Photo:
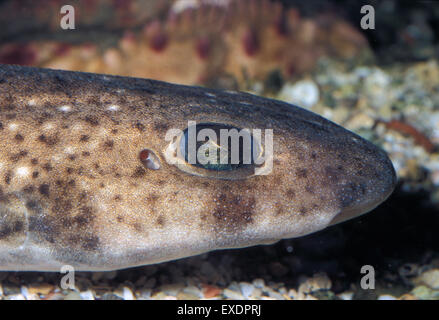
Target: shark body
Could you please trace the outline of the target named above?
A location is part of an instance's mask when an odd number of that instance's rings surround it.
[[[302,236],[370,211],[389,196],[395,185],[395,171],[385,152],[353,133],[313,113],[289,104],[248,94],[170,84],[152,80],[13,66],[0,65],[0,252],[0,270],[26,270],[59,271],[62,265],[71,265],[77,270],[93,271],[118,269],[167,261],[222,248],[236,248],[273,242],[280,239]],[[230,169],[225,176],[217,176],[214,170],[197,168],[196,173],[166,161],[166,153],[171,142],[164,139],[171,128],[186,130],[189,121],[253,129],[273,129],[273,169],[266,175],[242,175],[242,168]]]

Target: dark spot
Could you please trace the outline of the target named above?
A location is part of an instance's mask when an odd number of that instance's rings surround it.
[[[6,174],[4,179],[5,183],[9,185],[10,183],[12,174],[11,171],[8,171]]]
[[[80,137],[80,141],[82,142],[86,142],[89,141],[89,137],[90,139],[89,135],[83,135]]]
[[[143,229],[141,224],[137,222],[136,222],[132,224],[133,228],[138,232],[142,232]]]
[[[317,158],[317,154],[314,152],[312,152],[311,155],[311,159],[315,160]]]
[[[116,219],[118,223],[119,222],[120,223],[124,221],[123,217],[119,215],[118,215]]]
[[[0,239],[4,239],[9,237],[14,234],[18,233],[24,230],[24,225],[22,221],[17,220],[12,223],[12,228],[9,223],[0,225]]]
[[[122,200],[122,199],[121,195],[116,195],[114,198],[114,200],[118,201]]]
[[[23,188],[23,190],[24,192],[29,193],[33,193],[35,189],[34,186],[30,185],[29,185]]]
[[[328,180],[333,184],[338,182],[339,180],[339,170],[335,169],[335,168],[330,166],[326,166],[324,170],[325,170],[325,174]]]
[[[118,129],[112,129],[111,132],[113,134],[117,134],[118,133]]]
[[[134,126],[136,128],[141,132],[143,132],[145,129],[145,125],[144,125],[139,121],[137,121]]]
[[[31,164],[33,165],[37,165],[38,164],[38,160],[36,158],[32,158],[31,160]]]
[[[252,217],[254,213],[255,199],[254,197],[244,197],[240,195],[237,196],[233,194],[229,193],[222,193],[217,199],[215,203],[216,207],[213,211],[213,215],[216,221],[218,228],[232,232],[244,227],[244,226],[253,221]]]
[[[88,236],[81,239],[81,245],[83,249],[90,251],[95,251],[99,246],[99,239],[97,236],[93,235],[88,235]]]
[[[100,188],[104,188],[105,187],[104,183],[100,183],[99,187],[100,185]]]
[[[68,174],[72,174],[74,170],[73,168],[70,167],[66,168],[67,175]]]
[[[95,126],[99,125],[99,122],[97,117],[93,116],[86,116],[85,119],[85,121],[89,123],[90,125]]]
[[[48,146],[52,146],[56,144],[58,142],[58,138],[53,136],[49,137],[43,134],[38,137],[38,141],[39,141],[48,145]]]
[[[27,156],[28,152],[25,150],[21,150],[21,151],[15,154],[14,154],[10,157],[11,161],[17,162],[17,161],[26,156]]]
[[[146,173],[145,169],[143,167],[139,166],[137,166],[133,174],[132,175],[133,178],[139,178],[143,177]]]
[[[104,144],[104,149],[110,150],[113,149],[114,143],[114,141],[112,140],[107,140]]]
[[[43,196],[49,197],[49,185],[47,184],[42,184],[39,186],[39,190],[40,194],[45,195]]]
[[[69,155],[68,158],[69,160],[74,161],[76,159],[76,155]]]
[[[27,209],[32,210],[36,210],[38,207],[38,205],[36,201],[32,200],[28,201],[27,201],[25,205]]]
[[[15,119],[17,115],[15,114],[17,113],[8,113],[10,114],[6,114],[6,119],[10,120]]]
[[[299,214],[303,216],[304,215],[306,215],[307,211],[308,211],[306,207],[302,206],[299,210]]]
[[[169,127],[168,124],[167,124],[163,122],[158,122],[154,123],[154,129],[159,132],[165,132],[167,131]]]
[[[90,156],[90,152],[86,151],[83,151],[82,154],[85,158],[86,157]]]
[[[359,183],[351,182],[344,186],[340,189],[339,194],[340,204],[341,208],[345,208],[349,206],[363,196],[366,192],[366,187],[363,183]]]
[[[49,171],[53,170],[53,168],[51,164],[49,163],[47,163],[43,165],[43,169],[48,172],[51,172]]]
[[[288,198],[289,199],[293,199],[296,195],[295,191],[293,189],[289,188],[288,190],[287,188],[286,195]]]
[[[298,168],[296,171],[296,176],[299,178],[307,178],[308,172],[308,170],[304,168]]]
[[[39,176],[39,172],[38,171],[34,171],[32,174],[32,178],[34,178],[34,179],[38,177]]]
[[[165,219],[163,215],[161,215],[157,218],[156,223],[161,227],[163,227],[165,223]]]
[[[16,134],[14,138],[17,142],[22,142],[24,139],[24,137],[20,134]]]

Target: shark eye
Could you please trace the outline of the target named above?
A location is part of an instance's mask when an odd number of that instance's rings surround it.
[[[256,161],[261,155],[261,147],[259,141],[256,140],[249,129],[241,129],[227,124],[209,123],[201,123],[188,126],[183,132],[176,143],[175,148],[178,160],[177,167],[185,172],[206,177],[231,180],[236,179],[242,179],[254,175],[254,170],[256,165]]]

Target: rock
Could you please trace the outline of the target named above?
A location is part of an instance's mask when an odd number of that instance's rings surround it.
[[[311,80],[304,80],[298,82],[294,84],[288,83],[283,86],[279,94],[278,99],[309,109],[313,107],[319,100],[319,89],[317,85]]]
[[[414,285],[425,285],[432,289],[439,290],[439,269],[433,269],[424,272],[413,280]]]
[[[226,288],[225,290],[224,288],[223,294],[225,298],[235,300],[242,300],[244,299],[243,295],[239,292],[231,290]]]
[[[72,291],[68,293],[64,298],[64,300],[82,300],[82,299],[80,295],[77,291]]]

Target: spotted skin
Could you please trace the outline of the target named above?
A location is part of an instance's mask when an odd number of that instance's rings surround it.
[[[62,265],[69,264],[80,270],[111,270],[171,260],[221,248],[245,247],[308,234],[369,211],[387,198],[395,186],[395,174],[391,162],[383,151],[356,135],[313,113],[285,103],[248,94],[175,85],[151,80],[12,66],[0,65],[0,220],[0,270],[35,270],[58,271]],[[272,173],[231,180],[211,178],[189,174],[164,160],[164,153],[170,142],[164,141],[168,128],[186,129],[189,120],[205,123],[219,123],[241,128],[273,129],[274,156]],[[145,166],[146,154],[143,150],[153,152],[160,164],[159,169]]]

